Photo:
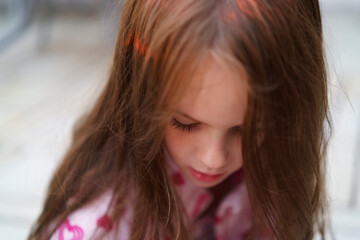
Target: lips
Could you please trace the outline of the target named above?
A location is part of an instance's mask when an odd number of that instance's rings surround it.
[[[207,183],[211,183],[216,181],[221,178],[224,174],[220,174],[212,175],[203,173],[195,170],[196,169],[190,168],[190,172],[194,178],[201,182]]]

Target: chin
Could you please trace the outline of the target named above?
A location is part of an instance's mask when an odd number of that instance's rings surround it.
[[[219,181],[215,183],[202,183],[195,180],[193,180],[193,183],[197,185],[198,187],[205,188],[210,188],[214,187],[222,182],[223,181]]]

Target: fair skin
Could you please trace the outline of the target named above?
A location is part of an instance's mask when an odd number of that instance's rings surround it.
[[[241,168],[243,163],[242,159],[241,142],[241,130],[245,115],[247,106],[248,89],[247,76],[244,69],[239,70],[231,67],[220,64],[214,57],[208,57],[200,70],[195,74],[190,87],[181,99],[171,120],[167,126],[165,132],[164,148],[187,179],[191,181],[200,187],[209,188],[217,185],[222,182],[233,173]]]

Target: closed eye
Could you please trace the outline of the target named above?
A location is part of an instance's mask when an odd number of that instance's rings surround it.
[[[234,127],[233,130],[234,133],[238,134],[242,134],[242,128],[240,127]]]
[[[174,118],[172,119],[172,123],[171,125],[180,130],[184,132],[188,132],[189,133],[193,131],[198,129],[199,127],[199,123],[188,124],[184,124],[178,121],[178,120]],[[242,127],[238,126],[237,127],[233,127],[232,130],[233,133],[241,135],[242,133]]]
[[[191,124],[184,124],[180,122],[174,118],[172,120],[172,126],[173,126],[178,129],[185,132],[191,132],[197,129],[198,125],[197,123]]]

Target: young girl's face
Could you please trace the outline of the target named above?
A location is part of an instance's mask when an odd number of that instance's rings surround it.
[[[182,98],[171,120],[166,127],[164,147],[167,152],[185,176],[197,185],[201,187],[211,187],[220,183],[230,175],[242,167],[241,132],[247,106],[247,76],[245,70],[240,71],[220,64],[212,57],[208,57],[201,70],[196,73],[189,89]]]

